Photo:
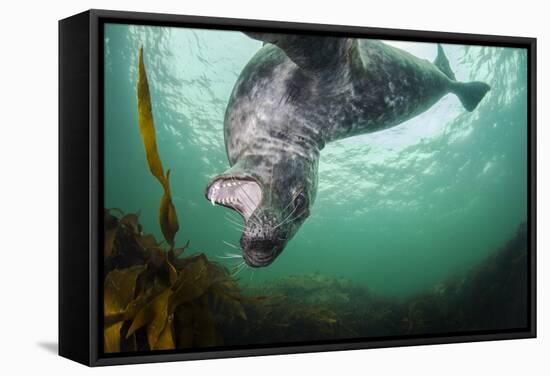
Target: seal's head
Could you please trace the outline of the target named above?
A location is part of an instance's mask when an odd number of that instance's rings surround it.
[[[311,205],[314,199],[316,190],[316,168],[306,159],[295,156],[286,156],[277,160],[263,156],[248,156],[240,159],[238,163],[224,173],[214,178],[208,185],[206,191],[206,198],[214,204],[219,204],[230,208],[240,213],[244,220],[244,227],[240,242],[245,262],[252,267],[265,267],[273,262],[309,215]]]

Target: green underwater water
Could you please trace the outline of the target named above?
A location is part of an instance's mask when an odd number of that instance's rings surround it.
[[[453,276],[470,270],[514,236],[520,224],[527,220],[527,56],[525,50],[495,47],[443,45],[458,81],[478,80],[488,83],[492,89],[473,113],[466,112],[455,96],[449,94],[420,116],[391,129],[331,143],[321,152],[318,195],[310,216],[276,261],[265,269],[243,269],[238,275],[241,285],[251,287],[293,275],[315,275],[346,278],[381,295],[405,298],[429,289]],[[240,234],[226,218],[231,209],[211,205],[203,196],[208,180],[229,168],[223,138],[223,118],[229,96],[240,71],[262,44],[236,32],[109,24],[105,26],[104,57],[104,206],[130,212],[140,211],[140,220],[145,230],[162,239],[156,213],[163,190],[149,172],[138,128],[136,89],[138,48],[143,45],[151,92],[159,152],[165,167],[171,169],[172,195],[181,225],[175,243],[182,246],[189,239],[191,248],[186,253],[201,252],[231,267],[232,263],[217,257],[236,251],[223,242],[238,244]],[[427,43],[387,42],[431,61],[436,56],[436,45]]]

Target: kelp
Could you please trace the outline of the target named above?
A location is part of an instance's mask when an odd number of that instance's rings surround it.
[[[136,280],[138,276],[144,269],[145,265],[138,265],[122,270],[114,270],[107,275],[104,282],[104,315],[107,317],[113,317],[118,315],[122,315],[133,298],[135,291]],[[106,323],[104,337],[104,348],[105,352],[116,352],[120,351],[120,332],[123,323],[122,319],[111,323]]]
[[[224,311],[228,320],[247,319],[241,302],[242,297],[236,283],[225,268],[208,260],[204,254],[181,257],[189,245],[189,240],[183,247],[175,248],[175,235],[180,228],[170,192],[170,169],[165,174],[158,151],[149,86],[141,48],[139,52],[137,91],[139,128],[150,172],[163,186],[163,194],[160,201],[158,220],[166,244],[162,244],[151,234],[143,234],[139,212],[124,214],[120,209],[104,209],[104,351],[108,353],[124,351],[153,350],[167,350],[177,348],[215,346],[223,343],[214,311]]]
[[[157,179],[163,188],[163,194],[160,201],[158,218],[162,233],[167,243],[173,248],[175,235],[179,229],[179,224],[175,208],[172,201],[170,186],[170,169],[165,174],[158,151],[156,140],[156,133],[153,116],[150,91],[143,56],[143,46],[139,51],[138,75],[137,88],[138,118],[139,128],[146,155],[146,157],[151,174]]]
[[[110,254],[105,253],[104,302],[104,352],[147,350],[163,350],[179,348],[216,346],[224,343],[219,327],[235,320],[246,320],[242,296],[237,284],[226,268],[211,261],[202,253],[181,258],[176,258],[173,251],[157,242],[153,235],[141,233],[137,214],[128,214],[118,218],[111,210],[105,210],[106,222],[110,224],[106,232],[114,233],[114,241],[105,243],[105,247],[111,247]],[[220,321],[219,312],[223,312],[223,317]]]

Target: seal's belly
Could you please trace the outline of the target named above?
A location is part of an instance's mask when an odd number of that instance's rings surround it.
[[[428,109],[448,91],[448,80],[432,63],[377,41],[359,40],[353,64],[349,71],[349,79],[343,90],[333,91],[334,72],[327,72],[327,77],[318,76],[312,81],[278,47],[266,45],[255,55],[241,74],[230,98],[225,119],[225,142],[231,163],[246,149],[262,149],[255,144],[265,145],[265,140],[281,134],[293,134],[302,141],[317,143],[320,149],[328,141],[365,133],[372,132],[394,126],[415,116]]]

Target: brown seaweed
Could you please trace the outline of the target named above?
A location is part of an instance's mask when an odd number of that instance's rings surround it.
[[[125,216],[118,218],[106,210],[109,222],[114,227],[107,231],[117,230],[114,238],[110,254],[104,258],[106,265],[117,265],[105,274],[104,283],[104,352],[120,352],[123,344],[127,351],[142,349],[160,350],[194,346],[215,346],[224,343],[218,327],[219,322],[215,318],[218,312],[224,312],[225,321],[247,320],[242,303],[244,299],[236,283],[225,267],[209,261],[205,254],[199,254],[177,259],[176,266],[170,260],[171,252],[156,241],[152,235],[144,235],[135,231],[139,227],[139,222],[127,223],[122,218],[135,218]],[[120,258],[119,248],[124,250],[125,263],[112,261]]]
[[[148,164],[151,173],[159,182],[162,186],[164,191],[160,201],[159,210],[159,221],[162,233],[167,243],[173,248],[175,235],[179,229],[179,224],[175,208],[172,202],[170,186],[170,169],[165,174],[158,151],[156,140],[156,132],[154,122],[150,91],[143,56],[143,48],[139,49],[139,60],[137,90],[138,112],[138,120],[140,132],[145,151]]]
[[[163,194],[160,201],[158,221],[168,248],[159,243],[152,234],[143,234],[138,212],[125,214],[118,209],[104,209],[104,349],[106,353],[125,351],[148,350],[164,350],[193,346],[198,347],[219,345],[223,342],[214,317],[214,309],[225,311],[228,318],[246,319],[238,287],[225,268],[209,261],[204,254],[180,258],[190,243],[175,249],[175,235],[179,228],[176,211],[172,201],[170,187],[170,169],[165,174],[157,147],[150,92],[143,57],[143,49],[140,49],[137,89],[139,128],[150,172],[163,186]]]

